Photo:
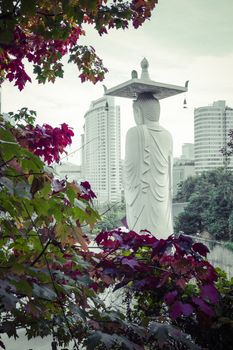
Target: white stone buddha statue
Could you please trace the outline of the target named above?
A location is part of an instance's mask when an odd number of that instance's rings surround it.
[[[143,230],[149,230],[156,238],[166,238],[173,233],[172,214],[172,138],[169,132],[159,124],[160,110],[160,105],[158,100],[154,97],[152,93],[141,93],[133,104],[134,115],[137,126],[129,129],[126,138],[124,177],[127,222],[130,229],[139,233]]]

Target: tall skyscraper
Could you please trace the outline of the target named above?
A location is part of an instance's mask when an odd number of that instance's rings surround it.
[[[228,134],[230,129],[233,129],[233,109],[226,106],[226,101],[216,101],[212,105],[196,108],[194,111],[194,150],[195,168],[195,172],[199,174],[204,171],[210,170],[225,166],[230,169],[233,169],[233,157],[224,157],[220,151],[223,146],[225,146],[228,140]]]
[[[97,202],[101,205],[105,203],[117,202],[121,200],[120,167],[121,144],[120,139],[120,107],[115,105],[114,98],[110,96],[105,96],[93,102],[85,115],[84,135],[82,138],[82,164],[83,178],[89,181],[93,189],[97,196]]]

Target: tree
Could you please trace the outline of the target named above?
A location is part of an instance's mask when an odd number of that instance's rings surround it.
[[[116,203],[109,207],[104,212],[101,216],[101,221],[100,221],[96,224],[94,229],[91,233],[96,234],[102,231],[108,231],[118,227],[123,226],[123,222],[125,219],[126,215],[126,211],[125,204],[121,203],[122,204]]]
[[[54,343],[64,345],[74,340],[76,350],[85,341],[87,350],[97,348],[101,342],[109,349],[115,346],[128,349],[136,348],[133,337],[138,328],[125,323],[123,314],[108,310],[97,296],[96,292],[103,291],[108,283],[93,275],[94,266],[102,254],[98,254],[93,261],[87,246],[88,240],[81,229],[88,226],[90,230],[99,218],[99,214],[93,209],[92,200],[95,196],[88,182],[84,182],[79,185],[63,180],[57,180],[48,166],[53,161],[58,162],[67,144],[71,143],[73,132],[64,122],[61,127],[53,128],[49,124],[35,125],[35,112],[25,108],[16,113],[9,113],[16,123],[14,127],[1,116],[0,121],[0,251],[0,293],[1,319],[0,332],[16,338],[18,327],[24,327],[28,337],[54,335]],[[23,64],[25,59],[33,64],[35,74],[39,83],[44,83],[63,76],[62,58],[69,53],[69,62],[75,63],[79,68],[81,81],[89,80],[94,83],[103,79],[106,69],[96,54],[94,48],[78,45],[79,37],[85,34],[83,26],[92,25],[101,35],[111,29],[127,28],[130,23],[136,28],[149,18],[157,0],[114,0],[110,2],[103,0],[58,1],[38,0],[0,0],[0,77],[2,82],[6,79],[13,82],[21,90],[30,79]],[[104,343],[96,336],[96,330],[101,331],[104,336]],[[0,347],[5,348],[1,340]]]
[[[111,1],[105,0],[82,0],[78,1],[58,0],[53,1],[43,0],[1,0],[0,5],[0,77],[2,82],[6,79],[14,82],[20,90],[31,80],[25,69],[23,60],[26,59],[33,64],[34,72],[39,83],[52,82],[58,77],[63,77],[63,65],[61,60],[64,55],[69,54],[69,62],[75,63],[80,71],[81,81],[89,80],[95,83],[103,79],[107,70],[103,65],[102,61],[97,55],[94,48],[78,44],[79,38],[85,34],[84,25],[93,26],[100,35],[106,34],[111,29],[128,28],[130,22],[136,29],[147,19],[149,19],[158,0],[115,0]]]
[[[176,231],[182,231],[188,234],[194,234],[199,231],[200,232],[205,229],[216,239],[228,240],[232,238],[231,234],[232,230],[231,219],[233,211],[233,197],[232,193],[233,189],[233,174],[225,169],[221,168],[216,170],[204,173],[201,175],[188,179],[181,184],[177,196],[180,201],[184,200],[189,202],[183,213],[178,216],[175,226]]]
[[[176,195],[174,198],[174,202],[188,202],[190,197],[195,190],[196,185],[197,187],[198,178],[196,177],[189,177],[184,181],[183,181],[178,184],[178,190]]]

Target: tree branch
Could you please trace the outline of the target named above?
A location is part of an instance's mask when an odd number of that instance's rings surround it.
[[[46,250],[51,243],[51,240],[49,239],[46,244],[43,248],[41,252],[34,260],[31,264],[31,266],[34,266],[39,259],[43,256]]]
[[[45,12],[40,11],[36,11],[36,14],[42,15],[46,17],[62,16],[65,14],[62,12],[55,14],[43,13]]]
[[[44,172],[39,173],[41,172],[37,173],[26,173],[14,175],[7,174],[7,177],[20,177],[34,175],[43,175],[46,173]]]
[[[59,304],[64,318],[68,329],[72,339],[74,342],[74,346],[75,346],[77,350],[79,349],[78,346],[76,339],[73,334],[73,331],[71,327],[68,319],[66,315],[65,310],[63,303],[60,298],[58,289],[57,288],[55,284],[54,278],[50,268],[48,260],[46,256],[47,255],[43,253],[43,255],[47,268],[52,283],[53,289],[57,296],[57,300]],[[37,228],[31,215],[30,214],[26,205],[23,200],[23,205],[27,213],[28,217],[29,218],[37,233],[42,249],[44,249],[44,245]]]

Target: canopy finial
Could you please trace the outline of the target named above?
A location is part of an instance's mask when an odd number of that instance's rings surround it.
[[[147,59],[146,58],[142,58],[144,59],[141,62],[141,66],[142,70],[141,75],[141,79],[146,80],[150,80],[150,78],[148,70],[149,64]]]

